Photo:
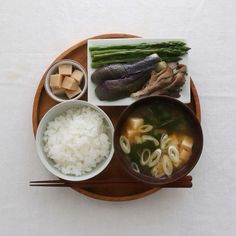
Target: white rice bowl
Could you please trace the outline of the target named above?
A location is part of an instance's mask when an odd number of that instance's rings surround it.
[[[49,159],[53,160],[54,166],[61,172],[66,175],[81,176],[92,171],[96,166],[107,158],[110,154],[112,145],[108,135],[108,128],[103,116],[96,110],[86,106],[69,109],[57,116],[51,121],[49,121],[42,135],[43,151]]]

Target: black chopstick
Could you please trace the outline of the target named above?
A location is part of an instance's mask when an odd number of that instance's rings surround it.
[[[132,180],[125,178],[122,179],[118,178],[120,179],[116,179],[96,180],[86,180],[81,182],[77,182],[76,185],[78,185],[80,187],[86,187],[90,185],[98,185],[117,184],[132,184],[149,185],[136,180]],[[44,180],[42,181],[30,181],[30,186],[45,187],[68,187],[70,186],[69,182],[64,182],[61,180]],[[161,188],[173,188],[188,187],[192,187],[192,177],[190,176],[186,176],[181,179],[169,184],[163,185],[162,184]]]

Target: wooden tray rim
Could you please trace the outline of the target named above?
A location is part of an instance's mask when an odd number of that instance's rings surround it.
[[[62,59],[67,55],[78,48],[83,46],[86,45],[88,40],[91,39],[95,39],[118,38],[141,38],[141,36],[134,35],[132,34],[116,33],[113,33],[109,34],[103,34],[94,36],[83,40],[67,49],[58,56],[51,64],[47,69],[40,80],[39,84],[36,91],[33,102],[32,119],[32,125],[34,137],[36,135],[38,124],[39,123],[38,118],[38,114],[39,102],[40,98],[44,85],[44,80],[47,72],[51,65]],[[142,198],[151,194],[161,189],[162,188],[156,187],[155,187],[151,189],[144,192],[132,195],[126,196],[110,196],[102,195],[90,192],[80,188],[76,190],[71,186],[71,188],[89,197],[100,200],[109,201],[123,201],[134,200]],[[195,86],[191,78],[190,77],[191,96],[193,96],[195,103],[195,114],[199,121],[201,121],[201,112],[200,103],[197,91]],[[66,183],[70,185],[69,181]]]

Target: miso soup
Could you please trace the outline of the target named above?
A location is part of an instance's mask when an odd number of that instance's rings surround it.
[[[166,105],[157,103],[153,103],[147,106],[139,108],[130,114],[123,127],[120,138],[120,146],[134,171],[139,172],[145,175],[152,176],[158,178],[171,176],[176,171],[183,167],[187,161],[191,158],[193,145],[194,145],[193,135],[191,125],[191,121],[188,120],[184,113],[176,109],[175,105]]]

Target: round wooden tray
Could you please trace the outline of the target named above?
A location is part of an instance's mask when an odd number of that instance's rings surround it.
[[[83,187],[78,186],[76,183],[66,182],[71,188],[90,197],[97,199],[111,201],[121,201],[132,200],[140,198],[148,195],[157,191],[162,188],[149,186],[141,184],[129,183],[130,184],[119,182],[121,183],[109,183],[105,185],[100,184],[98,185]],[[33,104],[33,108],[32,119],[34,136],[36,134],[37,128],[40,121],[44,114],[52,107],[57,104],[47,94],[44,89],[44,82],[46,71],[40,82],[36,92]],[[56,59],[53,63],[59,60],[64,59],[71,59],[77,61],[83,65],[87,69],[87,39],[86,39],[68,49],[60,55]],[[108,166],[102,173],[95,177],[97,181],[98,180],[106,179],[110,178],[119,179],[132,179],[121,166],[117,158],[114,155],[111,162]],[[199,120],[201,119],[200,106],[198,95],[196,89],[192,80],[191,81],[191,102],[188,106],[193,110]],[[125,107],[101,107],[108,115],[111,119],[115,127],[119,115]],[[106,34],[93,37],[90,39],[121,38],[136,38],[140,36],[138,36],[127,34]],[[82,99],[87,101],[87,94],[85,94]]]

